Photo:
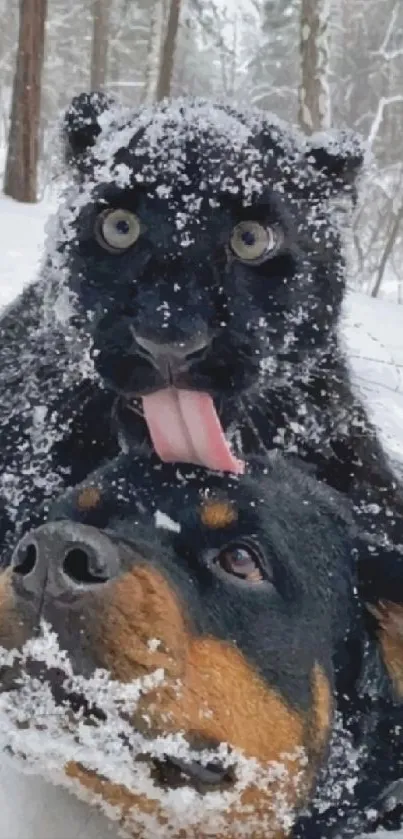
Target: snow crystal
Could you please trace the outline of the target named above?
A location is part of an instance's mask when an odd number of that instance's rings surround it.
[[[116,185],[122,189],[126,188],[130,186],[131,182],[132,173],[128,165],[122,163],[116,165],[114,169],[114,178]]]
[[[154,515],[156,529],[157,528],[163,529],[178,533],[181,532],[181,525],[173,520],[166,514],[159,510],[157,510]]]
[[[149,639],[147,645],[150,652],[156,652],[159,648],[161,645],[161,641],[157,639]]]

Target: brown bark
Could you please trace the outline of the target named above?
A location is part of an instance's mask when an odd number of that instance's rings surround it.
[[[173,74],[177,35],[178,33],[181,4],[181,0],[170,0],[167,26],[162,50],[161,59],[156,90],[156,100],[159,101],[170,95]]]
[[[147,54],[147,62],[144,77],[144,84],[141,99],[142,102],[150,103],[154,101],[156,94],[156,89],[158,81],[160,69],[160,63],[162,56],[162,39],[165,32],[166,13],[167,5],[166,0],[154,0],[154,6],[149,31]]]
[[[330,0],[302,0],[301,11],[300,45],[301,65],[301,82],[299,90],[299,122],[302,130],[309,134],[315,131],[326,129],[330,127],[330,106],[327,73],[329,60],[328,47],[328,33]]]
[[[391,227],[377,272],[377,277],[373,288],[370,295],[375,298],[379,295],[380,290],[384,276],[388,261],[391,256],[403,219],[403,204],[397,212],[392,222]]]
[[[91,64],[91,90],[95,91],[103,89],[106,81],[109,26],[109,20],[110,0],[93,0],[93,26],[92,41]]]
[[[37,201],[37,171],[39,156],[39,140],[41,84],[44,50],[45,24],[47,11],[47,0],[20,0],[20,16],[17,60],[13,86],[13,92],[6,167],[4,185],[4,192],[15,200],[32,203]]]

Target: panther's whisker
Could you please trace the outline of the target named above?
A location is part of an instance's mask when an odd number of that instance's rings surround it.
[[[247,424],[256,438],[259,446],[263,453],[267,455],[269,451],[265,445],[260,434],[258,429],[253,421],[251,416],[248,412],[248,410],[243,399],[240,400],[241,404],[243,413]]]

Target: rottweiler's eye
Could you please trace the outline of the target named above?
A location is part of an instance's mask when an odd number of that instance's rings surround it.
[[[132,246],[138,240],[141,230],[140,222],[137,216],[129,211],[124,209],[109,209],[102,212],[98,217],[96,221],[95,231],[96,237],[99,243],[103,247],[111,252],[117,252],[126,250]]]
[[[246,262],[260,262],[269,257],[272,252],[277,249],[279,242],[279,232],[274,228],[266,227],[259,223],[254,221],[244,221],[237,224],[233,230],[230,239],[230,246],[235,256],[240,260]]]
[[[233,576],[239,580],[253,583],[257,583],[263,581],[264,577],[261,565],[260,556],[258,550],[252,545],[245,543],[234,543],[228,545],[218,553],[214,559],[213,564],[218,567],[227,574]]]

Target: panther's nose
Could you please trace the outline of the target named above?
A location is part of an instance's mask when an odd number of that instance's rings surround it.
[[[211,341],[206,334],[199,334],[189,339],[181,341],[169,342],[160,342],[156,340],[152,340],[133,331],[133,336],[138,346],[158,364],[164,363],[172,364],[175,366],[191,361],[194,356],[201,355],[206,349]]]
[[[93,527],[69,521],[47,523],[25,535],[18,544],[13,554],[11,566],[14,581],[21,595],[33,599],[41,597],[44,591],[51,597],[60,597],[101,586],[117,575],[120,565],[119,547],[104,533]]]

